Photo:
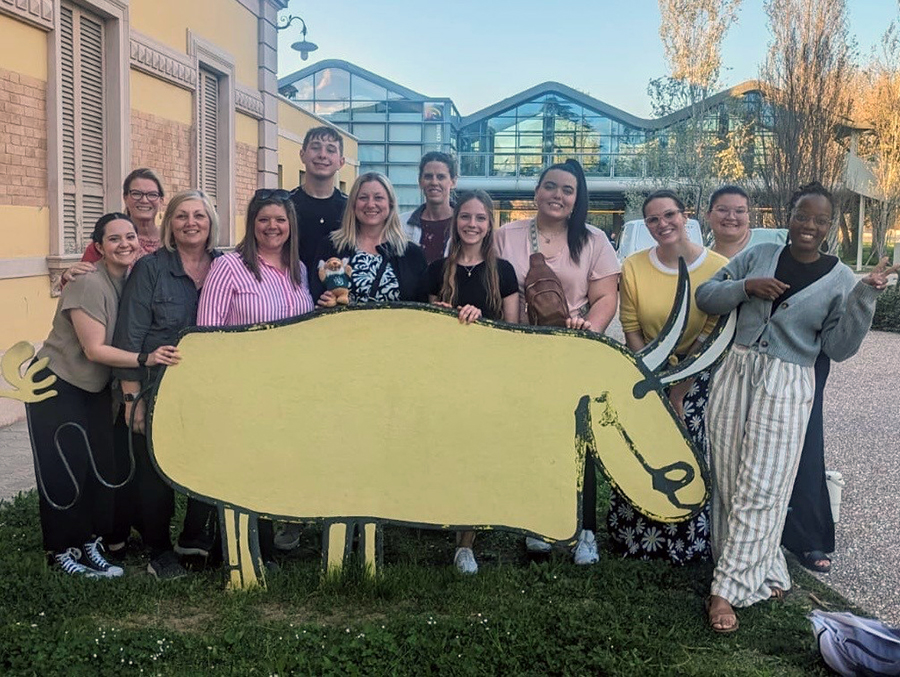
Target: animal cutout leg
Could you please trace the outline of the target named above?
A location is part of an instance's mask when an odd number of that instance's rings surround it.
[[[381,561],[381,554],[382,550],[381,545],[382,530],[378,524],[374,522],[360,523],[360,551],[363,556],[363,565],[367,576],[376,576],[379,572]]]
[[[229,576],[227,584],[229,589],[236,590],[252,588],[258,586],[265,587],[264,571],[259,551],[257,524],[257,516],[226,508],[220,508],[220,522],[222,526],[222,537],[224,557]]]
[[[347,550],[348,524],[343,522],[337,522],[328,525],[323,535],[323,555],[326,575],[335,575],[339,574],[343,567],[345,557]]]

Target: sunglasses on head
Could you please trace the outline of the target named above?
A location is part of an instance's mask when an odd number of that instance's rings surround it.
[[[254,194],[252,201],[263,201],[272,199],[284,202],[290,200],[290,193],[283,189],[258,189]]]

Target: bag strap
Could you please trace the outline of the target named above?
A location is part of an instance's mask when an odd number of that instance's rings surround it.
[[[536,223],[536,219],[532,219],[529,225],[531,248],[531,254],[540,253]]]

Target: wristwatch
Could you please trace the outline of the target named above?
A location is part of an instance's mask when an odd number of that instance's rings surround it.
[[[137,395],[134,393],[123,393],[123,401],[127,403],[133,402],[137,400]]]
[[[137,362],[139,367],[144,367],[148,359],[148,353],[144,352],[138,353]]]

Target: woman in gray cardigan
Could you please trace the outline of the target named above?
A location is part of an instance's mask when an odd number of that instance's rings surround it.
[[[733,607],[745,607],[762,600],[781,597],[791,584],[780,540],[814,394],[813,365],[820,350],[837,362],[855,355],[871,324],[876,298],[898,266],[886,269],[886,258],[873,272],[858,283],[849,268],[833,257],[819,252],[833,219],[832,196],[817,182],[801,188],[792,198],[788,245],[762,244],[744,251],[696,291],[697,306],[706,313],[720,315],[741,307],[733,347],[713,378],[707,410],[713,484],[712,499],[712,547],[715,569],[707,611],[711,629],[722,634],[739,628]]]

